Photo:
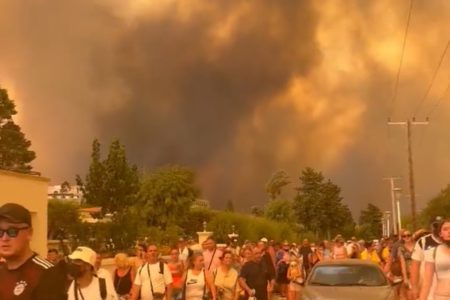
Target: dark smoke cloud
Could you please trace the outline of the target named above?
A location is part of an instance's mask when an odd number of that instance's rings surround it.
[[[181,1],[142,2],[138,1],[34,1],[30,3],[0,0],[0,11],[5,12],[0,20],[0,84],[11,90],[19,105],[20,121],[38,153],[36,167],[57,183],[86,171],[92,138],[98,137],[106,144],[113,138],[119,138],[126,144],[131,160],[144,169],[168,163],[188,164],[197,170],[204,194],[216,207],[223,207],[226,200],[232,199],[241,210],[265,202],[264,183],[276,169],[285,169],[296,180],[302,168],[309,166],[317,168],[342,186],[346,201],[355,212],[373,201],[384,209],[389,208],[387,183],[382,181],[382,176],[395,175],[407,176],[404,135],[400,128],[387,129],[385,123],[388,114],[408,5],[408,1],[319,1],[198,1],[190,6]],[[424,2],[416,1],[399,90],[399,96],[393,107],[393,118],[407,118],[425,90],[449,35],[450,6],[447,2],[434,0]],[[415,143],[418,191],[423,201],[449,182],[450,161],[444,159],[450,147],[439,135],[450,132],[447,121],[449,105],[444,102],[434,123],[426,131],[416,130],[424,137]],[[450,60],[446,60],[432,93],[433,99],[448,81]],[[422,112],[431,107],[428,99]]]

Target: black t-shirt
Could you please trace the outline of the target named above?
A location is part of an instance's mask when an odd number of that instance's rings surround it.
[[[303,261],[303,265],[306,267],[309,267],[310,265],[309,259],[309,255],[312,254],[312,249],[308,246],[302,246],[299,252],[302,257]]]
[[[64,279],[59,276],[52,264],[36,255],[34,255],[16,269],[10,270],[5,265],[0,268],[0,300],[64,300],[68,298],[64,287]]]
[[[258,263],[252,261],[248,261],[250,262],[245,263],[242,268],[239,277],[240,277],[246,280],[246,284],[252,289],[255,289],[256,293],[256,300],[267,300],[267,284],[272,278],[267,271],[267,270],[262,262]]]
[[[268,252],[265,252],[262,257],[262,261],[261,261],[266,269],[271,279],[275,278],[276,271],[273,263],[272,258]]]

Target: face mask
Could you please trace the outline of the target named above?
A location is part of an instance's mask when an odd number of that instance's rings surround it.
[[[82,267],[83,266],[71,263],[68,266],[68,274],[72,276],[74,278],[78,278],[82,276],[83,274],[83,272]]]

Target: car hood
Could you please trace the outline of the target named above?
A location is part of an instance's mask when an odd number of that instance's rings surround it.
[[[394,295],[392,287],[388,286],[374,287],[369,287],[351,286],[343,287],[321,286],[307,286],[304,290],[304,294],[306,299],[317,300],[315,299],[326,300],[339,300],[343,299],[348,300],[353,299],[376,300],[387,300],[394,299]]]

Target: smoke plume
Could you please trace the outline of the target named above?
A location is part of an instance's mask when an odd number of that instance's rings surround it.
[[[294,182],[287,190],[295,186],[302,167],[311,166],[321,171],[342,187],[346,202],[355,212],[371,202],[389,210],[389,190],[383,176],[399,175],[404,178],[401,184],[407,194],[407,169],[405,128],[386,126],[387,117],[402,120],[412,116],[427,88],[450,35],[450,3],[444,0],[415,1],[408,35],[397,97],[391,101],[410,1],[306,1],[292,0],[270,1],[108,1],[104,0],[74,1],[39,0],[28,2],[0,0],[0,38],[0,84],[11,92],[18,105],[19,121],[39,156],[34,166],[56,184],[85,172],[88,167],[91,141],[97,136],[105,146],[115,137],[126,144],[130,159],[141,168],[149,169],[168,163],[186,164],[197,170],[204,197],[215,207],[223,207],[230,198],[240,210],[265,203],[264,184],[273,172],[279,169],[286,169]],[[450,131],[447,119],[450,107],[447,95],[432,116],[430,126],[414,128],[415,171],[420,206],[450,181],[450,162],[446,155],[450,149],[445,137]],[[426,118],[449,82],[450,52],[444,60],[429,96],[419,109],[418,118]],[[402,209],[409,211],[406,200]]]

